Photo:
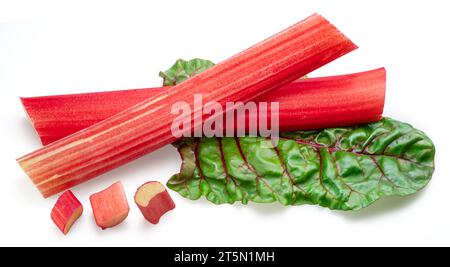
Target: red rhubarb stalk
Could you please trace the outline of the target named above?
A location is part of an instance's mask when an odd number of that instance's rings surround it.
[[[383,112],[386,84],[386,76],[384,68],[352,74],[329,77],[302,79],[291,83],[260,96],[256,101],[279,102],[279,125],[281,131],[322,129],[332,127],[347,126],[378,121],[381,117]],[[160,87],[143,89],[77,94],[21,98],[24,108],[43,144],[46,145],[108,118],[148,98],[167,90],[172,87]]]
[[[164,92],[168,91],[171,87],[160,87],[158,88],[151,88],[131,90],[125,90],[105,92],[50,96],[21,98],[23,106],[32,124],[39,136],[43,144],[46,145],[102,121],[143,101]]]
[[[161,183],[157,182],[148,182],[138,188],[134,198],[136,203],[143,215],[146,220],[153,224],[157,224],[162,216],[169,211],[174,209],[175,205],[172,199],[166,189]]]
[[[55,224],[65,236],[68,232],[77,219],[82,215],[83,211],[83,207],[79,200],[75,197],[73,193],[69,190],[62,194],[58,199],[51,212],[51,218]]]
[[[106,189],[90,196],[90,200],[96,223],[100,227],[104,230],[108,228],[111,228],[123,222],[127,218],[129,211],[129,207],[128,202],[122,185],[119,181]]]
[[[173,104],[182,101],[188,103],[191,108],[192,129],[200,127],[204,121],[217,116],[223,116],[221,112],[208,116],[202,116],[201,107],[194,107],[194,94],[202,94],[204,104],[213,101],[225,107],[228,101],[241,101],[246,102],[272,90],[280,87],[302,76],[355,49],[356,46],[323,17],[316,14],[296,24],[266,40],[184,82],[177,85],[103,121],[18,159],[18,163],[44,196],[47,197],[121,166],[161,147],[177,140],[171,133],[171,123],[179,115],[170,113]],[[226,108],[222,112],[227,112],[231,110]]]

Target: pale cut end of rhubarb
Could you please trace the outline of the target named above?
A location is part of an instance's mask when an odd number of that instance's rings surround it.
[[[149,222],[153,224],[157,224],[162,216],[169,211],[175,209],[175,204],[165,188],[161,183],[157,182],[148,182],[138,188],[134,198],[137,205],[141,211],[143,215]]]
[[[129,211],[129,207],[127,199],[121,182],[117,182],[106,189],[90,196],[90,200],[94,215],[96,224],[104,230],[108,228],[111,228],[123,222],[127,218]]]
[[[68,233],[74,223],[82,214],[83,210],[83,206],[70,190],[62,194],[58,199],[56,203],[51,212],[51,217],[54,222],[64,235]]]

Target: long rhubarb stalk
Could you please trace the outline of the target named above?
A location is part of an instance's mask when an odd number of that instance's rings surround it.
[[[126,90],[80,94],[60,95],[37,97],[27,97],[21,98],[22,104],[32,124],[39,136],[43,145],[46,145],[104,120],[141,102],[160,93],[168,91],[171,87],[160,87],[158,88],[151,88],[131,90]]]
[[[204,104],[214,101],[225,107],[227,101],[241,101],[246,102],[269,91],[282,86],[355,49],[355,45],[324,18],[315,14],[266,40],[180,84],[173,87],[168,91],[156,95],[126,110],[103,121],[18,159],[18,162],[45,198],[109,171],[177,140],[171,133],[171,123],[179,115],[171,114],[172,105],[182,100],[191,107],[192,129],[199,127],[206,119],[224,115],[220,112],[209,116],[202,116],[201,107],[194,107],[194,94],[202,94]],[[224,112],[230,112],[229,108],[224,108]]]
[[[271,91],[259,97],[255,101],[268,102],[279,102],[279,126],[281,131],[308,130],[352,125],[373,122],[381,119],[384,105],[386,75],[384,68],[352,74],[329,77],[302,79]],[[152,88],[66,95],[21,98],[22,104],[41,140],[44,145],[53,142],[108,118],[144,100],[171,88],[172,87]]]

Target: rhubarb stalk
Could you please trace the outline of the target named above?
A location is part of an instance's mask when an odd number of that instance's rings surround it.
[[[194,108],[194,94],[202,94],[204,103],[215,101],[224,107],[228,101],[248,101],[286,84],[355,49],[355,45],[324,18],[315,14],[266,40],[182,83],[177,85],[103,121],[18,159],[18,163],[38,188],[45,198],[123,165],[178,139],[171,134],[171,123],[178,116],[171,113],[172,105],[183,100],[191,107],[192,129],[199,127],[205,120],[219,116],[231,109],[224,108],[223,112],[203,117],[200,107]]]
[[[373,122],[381,119],[383,111],[386,86],[386,73],[383,67],[372,71],[329,77],[302,79],[288,84],[280,88],[271,91],[259,97],[256,102],[279,102],[279,121],[280,131],[309,130],[353,125]],[[63,95],[21,98],[24,108],[43,144],[46,145],[108,118],[146,99],[164,91],[168,91],[172,87],[155,88]]]

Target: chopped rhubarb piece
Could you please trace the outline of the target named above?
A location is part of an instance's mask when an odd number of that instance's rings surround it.
[[[187,103],[191,108],[190,116],[192,120],[191,129],[185,129],[187,132],[200,127],[206,120],[220,116],[233,109],[225,103],[239,101],[246,102],[272,90],[280,87],[302,76],[355,49],[355,45],[323,17],[316,14],[223,62],[173,87],[169,91],[158,94],[126,110],[103,121],[18,159],[18,163],[38,188],[45,198],[61,191],[93,178],[125,164],[179,139],[172,134],[171,125],[179,114],[172,114],[171,110],[174,104],[181,101]],[[203,106],[194,105],[194,94],[202,95],[203,103],[216,102],[224,108],[222,112],[217,112],[211,115],[203,116],[202,112]]]
[[[169,211],[175,208],[175,204],[164,186],[158,182],[149,182],[139,187],[136,193],[134,198],[137,205],[141,211],[143,215],[149,222],[153,224],[157,224],[162,216]]]
[[[384,68],[358,73],[329,77],[302,79],[266,93],[254,101],[279,102],[279,126],[281,131],[322,129],[374,122],[380,120],[383,112],[386,86],[386,73]],[[44,145],[53,142],[92,125],[120,112],[150,97],[163,91],[168,91],[171,87],[156,88],[64,95],[21,98],[24,108]]]
[[[123,222],[127,218],[129,211],[129,207],[128,202],[122,185],[119,181],[106,189],[90,196],[90,200],[95,219],[97,225],[103,229],[111,228]]]
[[[56,225],[61,231],[65,235],[67,234],[74,223],[81,215],[83,211],[83,206],[70,190],[62,194],[58,199],[52,210],[51,214],[51,218]]]

